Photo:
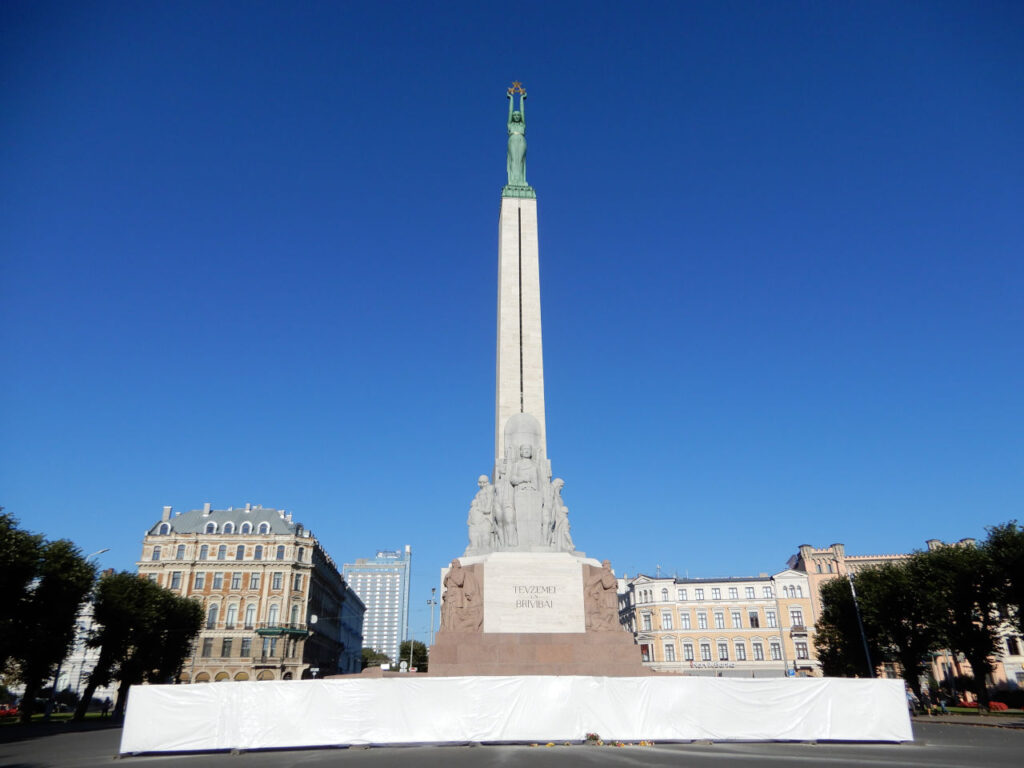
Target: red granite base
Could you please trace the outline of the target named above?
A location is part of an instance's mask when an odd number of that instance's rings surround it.
[[[462,633],[438,632],[430,649],[429,676],[577,675],[626,677],[651,675],[650,671],[641,662],[640,650],[629,633],[624,631],[527,634],[523,633]]]

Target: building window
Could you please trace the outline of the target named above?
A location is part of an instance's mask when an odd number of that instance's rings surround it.
[[[736,661],[747,661],[745,642],[737,640],[734,645],[735,649]]]
[[[718,659],[721,661],[728,661],[729,657],[728,652],[728,643],[724,641],[720,641],[717,643],[718,655]]]
[[[772,642],[770,645],[770,651],[771,659],[777,661],[782,659],[781,651],[781,647],[778,643]]]
[[[776,612],[773,610],[766,610],[765,613],[766,619],[766,623],[767,627],[772,628],[778,627]]]
[[[283,561],[285,558],[285,547],[282,545],[278,545],[276,549],[276,559],[279,561]]]
[[[267,534],[270,532],[270,528],[269,523],[265,522],[261,522],[259,526],[258,531],[259,534]]]
[[[738,590],[734,587],[730,587],[728,591],[729,597],[731,599],[738,599]]]
[[[176,551],[176,558],[174,559],[181,560],[185,559],[185,544],[178,544]]]
[[[204,588],[206,573],[198,572],[195,574],[194,587],[195,590],[200,590]]]
[[[243,573],[233,573],[231,576],[231,580],[230,587],[232,591],[239,591],[241,587]]]
[[[170,588],[175,590],[180,589],[181,585],[182,575],[182,571],[174,571],[171,575],[171,579]]]
[[[293,584],[293,591],[301,591],[302,587],[302,574],[298,573],[294,575]]]
[[[663,612],[661,616],[662,621],[661,624],[661,629],[668,630],[673,629],[673,620],[671,612]]]
[[[664,643],[664,657],[666,662],[672,662],[676,661],[675,654],[675,648],[674,643],[670,642]]]
[[[207,560],[208,556],[208,545],[203,544],[205,545],[201,545],[199,553],[199,560],[203,561]]]
[[[224,524],[222,531],[225,534],[230,534],[234,533],[234,524],[229,521]]]
[[[239,560],[239,561],[244,559],[245,549],[244,545],[237,545],[235,555],[235,560]]]
[[[641,658],[642,662],[650,662],[650,646],[647,644],[640,644],[641,654]]]
[[[232,649],[232,638],[225,638],[222,640],[221,657],[226,658],[230,658]]]
[[[755,629],[760,627],[759,615],[757,610],[749,610],[748,613],[749,624],[750,628]]]
[[[753,586],[747,586],[745,589],[745,595],[747,599],[753,599],[755,596],[755,590]]]
[[[644,631],[652,631],[652,621],[651,614],[646,613],[642,615],[642,625]]]
[[[213,638],[204,638],[202,646],[201,657],[208,658],[212,656],[213,642]]]
[[[304,550],[303,546],[298,548],[297,561],[299,562],[303,562],[304,558]]]
[[[677,589],[677,600],[681,601],[686,600],[686,589]]]
[[[796,655],[797,659],[809,659],[808,644],[805,642],[796,642],[795,645]]]
[[[817,563],[816,564],[816,572],[820,574],[821,573],[823,572],[822,564],[819,562]]]
[[[701,660],[710,662],[712,660],[711,653],[711,647],[709,643],[701,643],[700,646]]]
[[[165,535],[170,533],[170,525],[165,522],[160,525],[158,532],[161,535]]]
[[[1019,644],[1017,638],[1011,636],[1006,638],[1006,643],[1008,655],[1014,656],[1016,655],[1020,655],[1020,649]]]
[[[241,639],[240,650],[240,656],[244,658],[251,657],[251,645],[252,641],[249,637]]]
[[[731,614],[732,624],[734,628],[742,628],[742,615],[740,611],[732,611]]]
[[[263,560],[263,545],[257,545],[254,549],[254,560]]]
[[[763,644],[760,642],[753,642],[752,644],[753,656],[755,661],[764,661],[764,655]]]
[[[691,619],[689,611],[680,613],[681,621],[681,625],[682,629],[691,629]]]
[[[260,581],[260,573],[251,573],[249,581],[249,590],[255,590],[259,589]]]
[[[279,612],[279,607],[276,603],[270,606],[268,617],[268,625],[272,626],[276,626],[278,624]]]
[[[704,599],[704,588],[695,588],[695,599],[699,601]]]
[[[721,600],[721,592],[720,588],[711,588],[711,595],[713,600]]]
[[[773,598],[773,592],[771,586],[763,586],[763,598]]]
[[[661,591],[661,597],[662,601],[668,601],[668,589],[664,587]]]
[[[283,577],[282,572],[274,572],[272,576],[272,589],[277,590],[282,589]]]
[[[694,661],[694,648],[692,643],[684,643],[683,648],[684,660],[689,661]]]
[[[254,627],[256,611],[256,607],[253,603],[246,606],[244,625],[246,629],[251,629]]]
[[[297,626],[299,623],[300,607],[298,604],[292,605],[290,622],[293,627]]]
[[[262,650],[264,658],[271,658],[276,656],[276,645],[277,639],[272,637],[265,637],[263,640],[263,646]]]
[[[217,552],[217,560],[222,561],[226,559],[226,545],[219,545]]]
[[[704,611],[697,611],[698,627],[700,629],[707,629],[708,627],[707,613]]]
[[[217,529],[216,523],[211,521],[206,524],[205,531],[206,534],[212,534],[216,533]]]
[[[802,610],[793,608],[790,611],[790,615],[791,625],[796,626],[803,626],[803,619]]]
[[[158,545],[153,547],[151,558],[151,560],[156,561],[160,561],[161,551],[161,546]]]
[[[714,616],[715,629],[724,629],[725,627],[724,612],[715,611]]]
[[[252,531],[252,524],[246,520],[240,527],[240,534],[250,534]]]
[[[798,597],[802,597],[802,586],[800,585],[796,585],[795,588],[795,596]]]
[[[223,573],[214,573],[212,583],[212,588],[215,590],[219,590],[223,589],[224,575]]]
[[[828,563],[827,568],[828,573],[830,573],[830,574],[834,572],[832,563]]]
[[[218,611],[218,605],[212,605],[209,609],[206,626],[209,629],[215,628],[217,623]]]
[[[237,604],[230,604],[227,609],[225,619],[225,625],[226,629],[233,629],[237,621],[238,608]]]

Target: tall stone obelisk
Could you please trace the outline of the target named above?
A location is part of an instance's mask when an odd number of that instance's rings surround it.
[[[536,192],[526,183],[525,92],[517,81],[508,92],[509,104],[508,130],[509,136],[508,167],[508,183],[502,190],[499,226],[495,449],[495,467],[503,456],[503,431],[511,416],[521,413],[531,414],[540,424],[539,461],[547,459],[545,416]],[[516,92],[520,95],[520,109],[514,110]]]

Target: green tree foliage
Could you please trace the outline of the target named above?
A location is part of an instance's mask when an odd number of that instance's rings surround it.
[[[362,669],[375,666],[380,666],[383,664],[390,664],[391,660],[387,655],[372,648],[364,647],[362,650]]]
[[[55,668],[65,657],[74,639],[77,615],[95,581],[95,568],[83,558],[78,548],[68,540],[58,540],[42,544],[36,577],[28,587],[25,599],[28,619],[16,632],[12,640],[25,689],[21,711],[21,722],[30,722],[36,698],[43,683],[54,674]]]
[[[994,526],[988,529],[989,534],[985,546],[988,551],[999,585],[999,602],[1004,615],[1016,628],[1018,633],[1024,635],[1024,528],[1019,527],[1016,520],[1005,524]]]
[[[29,585],[36,576],[40,565],[43,537],[29,533],[19,528],[17,519],[0,509],[0,668],[4,667],[15,652],[17,639],[22,627],[30,622]]]
[[[880,657],[874,657],[873,662],[888,661],[898,664],[903,678],[917,696],[921,696],[920,676],[925,673],[931,652],[940,648],[943,640],[941,631],[942,609],[937,592],[932,587],[932,571],[926,560],[927,554],[917,554],[906,562],[889,563],[862,571],[853,577],[866,631],[880,651]]]
[[[822,610],[816,626],[815,647],[825,676],[868,677],[872,672],[867,661],[850,584],[846,578],[840,577],[823,583],[820,591]],[[877,663],[881,653],[872,633],[867,633],[869,650],[873,663]]]
[[[118,700],[113,714],[120,715],[124,709],[128,686],[145,681],[155,683],[167,682],[177,677],[202,624],[203,608],[198,601],[180,596],[130,572],[104,575],[97,588],[94,603],[94,618],[98,627],[88,643],[91,647],[99,648],[99,657],[75,713],[75,720],[83,718],[97,687],[119,681]]]
[[[410,659],[410,645],[411,643],[412,663],[408,665],[411,668],[415,667],[418,672],[426,672],[428,667],[428,655],[426,646],[422,642],[416,641],[405,641],[400,644],[399,659],[398,663],[405,661],[408,663]]]
[[[986,681],[992,670],[991,657],[997,653],[1001,619],[998,604],[1002,580],[997,574],[987,547],[950,545],[918,555],[924,568],[928,569],[930,588],[941,607],[938,628],[945,645],[954,652],[962,653],[971,664],[974,680],[974,692],[982,706],[987,706],[988,700]]]

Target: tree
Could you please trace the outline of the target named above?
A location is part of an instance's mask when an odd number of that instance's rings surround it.
[[[1024,530],[1014,521],[988,528],[989,535],[984,545],[988,553],[998,582],[999,602],[1005,618],[1012,623],[1020,634],[1024,634]]]
[[[19,529],[16,518],[0,509],[0,667],[4,667],[15,652],[15,645],[22,628],[31,622],[29,594],[29,585],[38,574],[44,537]]]
[[[387,655],[367,646],[362,649],[362,669],[375,666],[380,666],[383,664],[391,664],[391,659]]]
[[[410,646],[411,644],[412,660],[409,664],[410,669],[415,667],[418,672],[426,672],[428,668],[428,653],[426,647],[421,641],[405,641],[401,643],[399,653],[399,664],[403,661],[409,662],[410,658]]]
[[[43,683],[53,674],[56,667],[65,657],[74,639],[78,613],[95,581],[95,567],[84,559],[76,546],[68,540],[58,540],[42,545],[36,581],[29,587],[26,601],[29,619],[16,633],[12,640],[25,689],[21,711],[21,722],[26,723],[30,721],[37,695]]]
[[[128,688],[145,680],[149,682],[163,682],[176,677],[202,624],[203,608],[198,601],[180,596],[130,572],[104,575],[97,588],[94,603],[94,617],[97,627],[87,642],[91,647],[99,648],[99,657],[75,713],[75,720],[83,718],[97,687],[107,685],[116,680],[120,683],[114,715],[123,713]]]
[[[1001,582],[996,576],[988,549],[957,544],[941,547],[918,555],[936,593],[935,597],[942,607],[938,625],[946,646],[956,653],[962,653],[971,665],[973,676],[973,689],[981,706],[988,706],[987,680],[992,670],[991,658],[998,651],[1000,616],[997,608]]]
[[[866,659],[855,605],[849,581],[845,578],[840,577],[823,583],[820,590],[822,613],[816,625],[815,647],[825,675],[849,677],[873,675],[873,669]],[[866,632],[872,661],[876,663],[882,654],[872,633]]]
[[[920,676],[925,673],[931,652],[941,647],[942,639],[940,628],[942,608],[932,587],[930,570],[918,554],[906,562],[888,563],[861,571],[854,578],[862,616],[881,652],[881,658],[873,658],[876,663],[883,660],[898,664],[903,678],[917,696],[921,697]]]

